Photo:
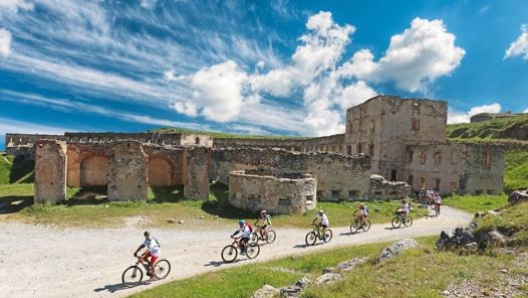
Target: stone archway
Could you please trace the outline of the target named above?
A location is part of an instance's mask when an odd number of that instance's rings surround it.
[[[81,186],[105,186],[108,184],[108,180],[107,175],[108,175],[109,163],[108,159],[105,156],[95,155],[89,157],[82,161],[81,166]]]
[[[154,157],[149,159],[148,172],[149,186],[168,186],[173,185],[172,180],[172,171],[173,173],[172,165],[166,159],[159,157]]]

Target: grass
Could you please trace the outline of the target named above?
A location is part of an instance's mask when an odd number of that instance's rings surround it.
[[[68,188],[68,201],[56,205],[42,204],[27,207],[32,203],[33,184],[12,184],[10,185],[0,185],[0,201],[11,201],[20,196],[25,198],[27,204],[21,205],[19,209],[10,211],[22,211],[10,215],[11,219],[38,224],[50,224],[62,226],[97,227],[114,227],[124,225],[128,217],[141,217],[145,225],[154,225],[167,228],[199,228],[206,224],[225,225],[235,225],[236,220],[242,218],[252,221],[257,218],[258,214],[232,207],[227,203],[228,191],[227,186],[219,184],[211,185],[210,199],[208,202],[187,200],[183,199],[183,189],[179,187],[150,188],[148,202],[136,201],[127,201],[111,202],[107,200],[105,188]],[[311,222],[319,209],[324,209],[330,220],[332,226],[349,226],[352,220],[352,213],[357,207],[359,203],[347,202],[336,203],[326,202],[319,202],[317,210],[313,210],[303,214],[272,216],[272,222],[275,227],[311,228]],[[389,222],[392,218],[399,205],[399,201],[378,201],[368,203],[370,211],[369,219],[374,223]],[[417,209],[413,214],[415,218],[427,215],[427,210]],[[166,219],[177,221],[183,220],[184,225],[175,225]],[[18,196],[11,196],[17,192]]]
[[[279,140],[300,139],[308,139],[308,137],[290,136],[284,136],[262,135],[247,135],[233,134],[217,132],[205,131],[193,130],[181,128],[173,128],[167,127],[165,128],[161,128],[150,130],[147,132],[170,133],[177,133],[196,134],[200,134],[212,136],[214,138],[228,138],[251,139],[275,139]]]
[[[514,205],[509,205],[501,209],[501,213],[500,216],[485,216],[478,224],[478,231],[484,232],[496,230],[509,237],[511,237],[511,242],[516,245],[528,245],[528,223],[526,220],[528,216],[528,203],[519,203]]]
[[[509,149],[506,155],[506,166],[504,176],[504,187],[506,192],[509,193],[516,189],[528,189],[528,154],[527,145],[523,148],[518,147]]]
[[[443,198],[442,203],[444,205],[450,206],[466,211],[470,213],[475,213],[481,211],[485,211],[499,209],[506,206],[508,203],[507,199],[508,199],[507,195],[481,195],[477,196],[463,195],[454,195],[449,197]]]
[[[440,292],[444,290],[452,283],[457,283],[469,279],[474,283],[483,287],[504,285],[503,276],[499,275],[501,269],[508,269],[510,275],[528,275],[528,269],[516,261],[516,254],[491,256],[485,255],[460,256],[452,253],[438,253],[433,250],[435,237],[418,238],[417,240],[423,247],[407,250],[398,256],[380,265],[375,260],[381,251],[388,243],[346,247],[327,251],[288,257],[272,261],[253,264],[204,274],[188,279],[176,281],[153,288],[131,296],[140,298],[155,297],[249,297],[266,283],[277,288],[290,285],[302,277],[306,277],[313,280],[322,274],[323,269],[335,266],[339,263],[357,257],[364,257],[370,260],[348,273],[343,273],[346,279],[331,285],[322,286],[312,285],[300,296],[305,298],[344,297],[441,297]]]

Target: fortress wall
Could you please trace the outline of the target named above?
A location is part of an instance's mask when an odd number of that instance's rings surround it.
[[[214,149],[212,153],[211,177],[229,186],[229,171],[256,169],[268,171],[274,175],[282,175],[292,173],[309,173],[314,175],[317,180],[317,200],[354,200],[368,197],[370,178],[370,158],[366,156],[351,156],[343,154],[329,153],[309,153],[291,152],[279,149],[237,148]]]
[[[53,203],[62,201],[66,199],[66,162],[67,158],[66,151],[66,145],[64,141],[50,140],[41,140],[36,144],[35,149],[36,164],[35,169],[35,182],[34,199],[35,203],[53,202]]]

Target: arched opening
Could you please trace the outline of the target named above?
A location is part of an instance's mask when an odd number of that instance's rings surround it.
[[[172,167],[170,163],[166,159],[158,157],[154,157],[149,160],[148,171],[149,186],[167,186],[172,185]]]
[[[107,178],[109,165],[108,159],[104,156],[95,155],[85,159],[81,164],[81,186],[106,186],[108,182]]]

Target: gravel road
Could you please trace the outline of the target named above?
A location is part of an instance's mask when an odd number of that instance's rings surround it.
[[[448,207],[443,207],[441,216],[416,220],[411,228],[391,229],[390,223],[373,225],[367,233],[350,234],[348,227],[332,227],[335,236],[330,243],[324,245],[319,241],[314,247],[305,247],[304,238],[309,229],[309,222],[306,229],[277,229],[277,241],[271,245],[263,245],[258,259],[249,261],[245,256],[232,264],[223,264],[219,253],[223,247],[231,242],[229,236],[236,227],[234,222],[233,229],[220,228],[215,230],[199,231],[183,230],[185,225],[178,225],[177,229],[151,229],[151,234],[161,241],[162,247],[162,257],[169,259],[172,264],[172,271],[166,280],[131,288],[125,288],[121,283],[121,275],[124,269],[134,263],[133,253],[143,239],[142,230],[135,227],[140,218],[130,218],[126,226],[118,229],[65,229],[47,226],[38,226],[7,222],[0,216],[0,292],[2,297],[123,297],[169,281],[188,277],[210,271],[297,254],[344,246],[389,241],[405,238],[439,234],[441,230],[467,225],[471,219],[471,215]]]

